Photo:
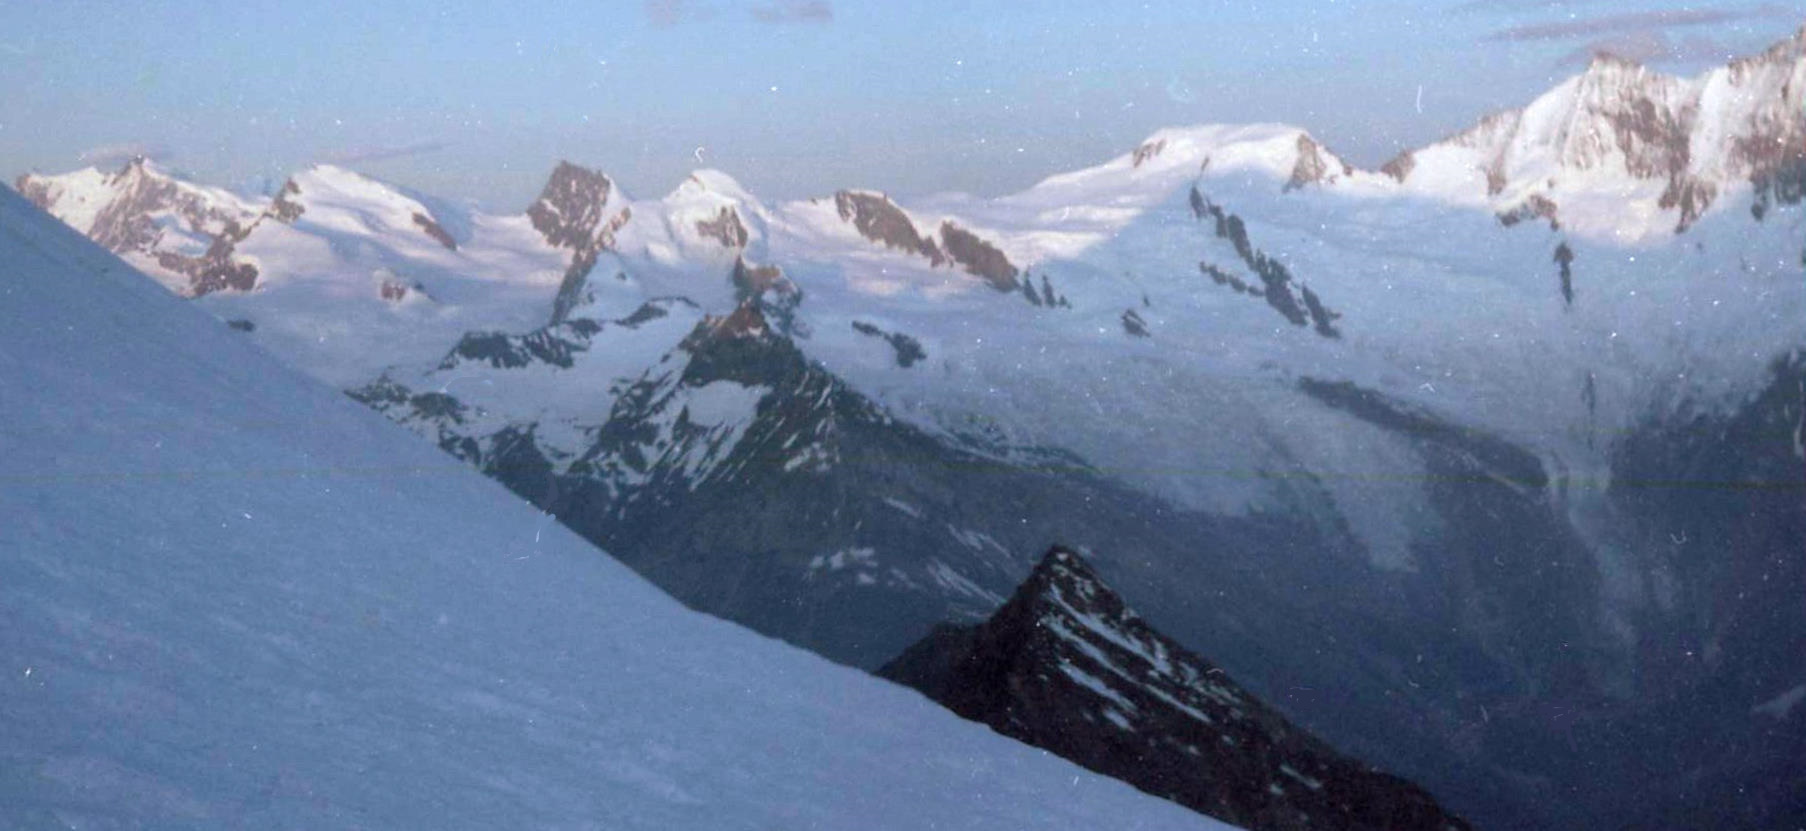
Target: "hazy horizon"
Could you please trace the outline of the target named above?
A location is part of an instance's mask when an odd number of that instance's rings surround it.
[[[906,8],[842,1],[555,3],[527,15],[498,5],[385,4],[380,10],[337,0],[311,6],[248,1],[225,9],[176,1],[120,13],[104,3],[0,3],[0,161],[7,176],[114,164],[141,153],[205,182],[242,187],[315,163],[333,162],[434,195],[512,211],[528,203],[558,158],[602,169],[636,195],[664,194],[696,167],[720,168],[766,199],[797,198],[864,186],[909,196],[950,190],[992,195],[1019,190],[1052,173],[1097,164],[1163,127],[1216,122],[1284,122],[1304,128],[1354,163],[1374,167],[1395,153],[1462,129],[1487,112],[1518,106],[1578,70],[1593,50],[1610,50],[1677,74],[1690,74],[1785,38],[1806,20],[1806,4],[1643,4],[1582,0],[1474,0],[1460,4],[1276,2],[1257,10],[1226,3],[1150,2],[1131,12],[1070,2],[1021,11],[958,0],[932,0]]]

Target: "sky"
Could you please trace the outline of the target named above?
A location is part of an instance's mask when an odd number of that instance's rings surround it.
[[[955,190],[990,196],[1019,190],[1051,174],[1101,163],[1167,125],[1265,121],[1298,124],[1355,164],[1368,166],[1463,128],[1490,111],[1521,105],[1583,66],[1592,50],[1606,49],[1687,75],[1786,37],[1806,22],[1806,0],[1773,3],[1574,0],[1317,0],[1009,3],[996,0],[640,0],[519,3],[346,0],[114,0],[0,0],[0,173],[59,172],[144,153],[200,181],[255,189],[315,162],[337,163],[398,184],[494,210],[520,211],[561,158],[606,171],[635,196],[662,195],[699,166],[722,169],[767,199],[802,198],[858,186],[908,196]]]

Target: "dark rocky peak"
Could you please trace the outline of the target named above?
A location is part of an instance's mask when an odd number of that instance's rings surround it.
[[[601,253],[614,247],[616,233],[632,218],[631,207],[624,206],[611,217],[604,217],[615,184],[605,175],[562,160],[555,169],[539,197],[526,211],[531,222],[551,246],[572,250],[572,255],[554,302],[550,322],[555,325],[564,321],[590,294],[587,280]]]
[[[925,257],[935,266],[947,264],[947,257],[931,239],[923,237],[906,214],[883,194],[843,190],[835,194],[836,208],[842,220],[852,223],[857,231],[867,239],[893,249]]]
[[[1341,755],[1244,691],[1220,669],[1152,628],[1077,553],[1058,547],[1051,549],[1013,595],[989,620],[974,626],[942,625],[878,673],[915,688],[962,716],[1210,816],[1257,831],[1319,829],[1467,829],[1465,822],[1446,813],[1423,789]]]
[[[1017,287],[1017,278],[1020,272],[1000,250],[982,238],[950,221],[943,221],[939,232],[948,256],[971,274],[982,277],[997,291],[1014,291]]]
[[[554,170],[539,197],[526,211],[533,225],[552,246],[580,251],[594,247],[599,229],[603,228],[605,207],[614,188],[612,181],[600,172],[590,170],[566,161],[561,161]]]
[[[744,249],[749,241],[749,233],[738,214],[733,207],[724,205],[714,217],[706,220],[696,220],[695,229],[699,236],[719,242],[723,247],[731,249]]]

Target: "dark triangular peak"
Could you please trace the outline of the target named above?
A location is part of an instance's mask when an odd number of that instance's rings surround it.
[[[989,621],[973,626],[943,625],[879,671],[880,675],[918,689],[964,717],[986,723],[998,731],[1211,816],[1251,829],[1467,829],[1467,823],[1443,811],[1422,788],[1340,755],[1243,690],[1220,669],[1153,629],[1074,551],[1058,546],[1049,551],[1013,596]]]
[[[595,240],[597,230],[603,221],[604,208],[613,190],[613,182],[604,174],[562,160],[553,171],[537,200],[528,208],[527,215],[534,226],[553,247],[581,249],[591,246]]]

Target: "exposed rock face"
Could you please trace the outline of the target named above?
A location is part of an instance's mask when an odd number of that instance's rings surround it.
[[[943,625],[880,670],[878,674],[917,689],[966,718],[1222,820],[1251,829],[1467,829],[1467,823],[1446,813],[1423,789],[1340,755],[1250,695],[1218,668],[1150,627],[1072,551],[1056,547],[1048,553],[1010,600],[988,620],[975,626]]]
[[[748,244],[749,232],[741,221],[737,212],[730,206],[722,206],[718,214],[709,220],[697,220],[694,227],[700,236],[718,241],[723,247],[731,249],[742,249]]]
[[[27,174],[22,174],[15,181],[13,188],[34,205],[48,212],[52,210],[51,185],[49,181]]]
[[[1121,314],[1120,322],[1126,334],[1136,337],[1149,337],[1150,333],[1144,319],[1134,309],[1128,309]]]
[[[843,190],[835,194],[836,207],[841,219],[852,223],[858,232],[867,239],[893,249],[926,257],[935,267],[948,263],[947,257],[931,239],[923,237],[905,213],[886,197],[880,194]]]
[[[581,251],[595,245],[604,221],[604,211],[613,188],[613,182],[605,175],[562,160],[554,170],[538,199],[528,208],[527,214],[534,228],[539,231],[551,246]]]
[[[1522,203],[1510,210],[1496,214],[1502,226],[1510,227],[1527,220],[1539,218],[1548,221],[1551,230],[1560,230],[1557,205],[1551,200],[1540,194],[1532,194]]]
[[[1328,180],[1332,174],[1333,158],[1312,138],[1306,134],[1300,134],[1296,140],[1297,160],[1287,182],[1282,189],[1287,192]],[[1342,175],[1349,175],[1353,170],[1344,163],[1341,170]]]
[[[735,290],[736,298],[742,303],[754,303],[762,313],[773,320],[780,329],[787,332],[795,325],[794,314],[803,297],[802,291],[776,265],[754,265],[741,256],[736,259],[730,278]]]
[[[1408,150],[1402,152],[1382,165],[1381,172],[1399,182],[1405,181],[1416,166],[1416,158],[1413,151]]]
[[[1574,291],[1572,266],[1575,256],[1571,247],[1565,241],[1558,244],[1552,258],[1558,267],[1560,290],[1565,304],[1571,306],[1574,298]]]
[[[1228,285],[1238,291],[1263,297],[1272,308],[1295,326],[1309,326],[1320,336],[1337,339],[1341,334],[1332,323],[1342,315],[1327,308],[1316,294],[1294,280],[1286,266],[1253,246],[1242,219],[1210,201],[1194,186],[1191,192],[1191,204],[1195,216],[1212,218],[1216,236],[1229,241],[1244,264],[1261,280],[1263,288],[1256,288],[1219,267],[1206,262],[1199,262],[1199,269],[1219,285]]]
[[[888,332],[870,323],[863,321],[854,321],[851,326],[861,334],[882,339],[893,348],[898,366],[908,368],[927,357],[927,353],[916,339],[900,332]]]
[[[232,261],[234,246],[248,234],[250,229],[239,226],[236,222],[229,222],[227,226],[213,241],[205,254],[199,257],[191,257],[167,251],[156,252],[156,260],[165,270],[188,276],[190,295],[198,297],[215,291],[226,290],[248,291],[256,286],[258,271],[252,264]]]
[[[631,208],[626,206],[605,219],[615,185],[604,175],[562,160],[555,169],[539,197],[527,210],[529,220],[551,246],[570,250],[572,255],[553,305],[551,324],[561,323],[586,294],[588,278],[601,252],[613,248],[616,234],[631,218]]]
[[[305,210],[303,206],[291,198],[302,194],[296,182],[291,178],[284,185],[272,201],[267,214],[281,223],[291,224],[301,217]]]
[[[187,185],[162,172],[143,157],[131,159],[121,169],[92,183],[78,198],[99,203],[85,227],[76,228],[116,254],[137,254],[179,280],[179,291],[192,297],[222,290],[250,291],[257,283],[258,271],[253,265],[234,259],[234,247],[253,231],[264,215],[226,194]],[[69,197],[55,181],[28,176],[19,179],[19,191],[49,213],[59,214],[61,200]]]
[[[457,244],[455,240],[446,230],[430,217],[416,211],[412,216],[413,223],[429,236],[448,250],[457,250]]]
[[[969,273],[982,277],[997,291],[1012,291],[1016,289],[1019,271],[1000,250],[976,235],[948,221],[944,221],[939,231],[948,255]]]
[[[1138,168],[1145,162],[1159,155],[1166,148],[1166,141],[1163,139],[1146,142],[1138,146],[1132,154],[1132,167]]]
[[[521,335],[515,335],[499,332],[468,332],[438,365],[441,370],[454,369],[473,362],[495,368],[518,368],[540,363],[567,369],[573,365],[573,355],[587,349],[591,338],[601,330],[603,324],[587,319],[576,319]]]

